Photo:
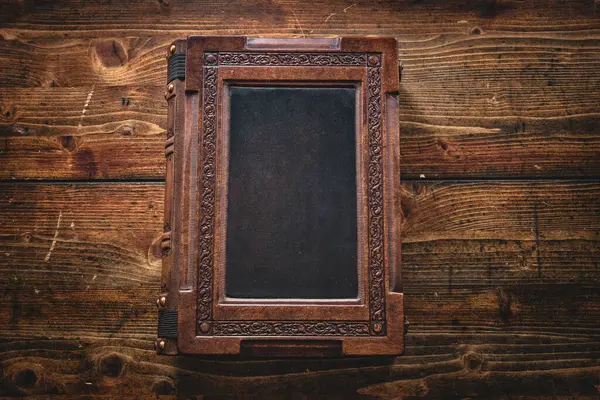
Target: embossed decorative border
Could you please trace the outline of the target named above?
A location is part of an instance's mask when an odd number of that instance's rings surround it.
[[[316,321],[305,322],[303,321],[254,321],[242,322],[234,321],[232,322],[214,322],[212,330],[213,335],[222,336],[246,336],[250,335],[255,336],[370,336],[369,322],[358,322]]]
[[[219,65],[234,66],[363,66],[366,62],[366,55],[362,53],[251,53],[227,52],[227,53],[217,53],[217,60]]]
[[[381,53],[275,53],[223,52],[223,53],[204,53],[202,110],[203,114],[202,141],[203,164],[202,171],[200,238],[200,247],[197,295],[197,335],[234,336],[375,336],[385,334],[385,275],[383,209],[382,109],[381,76]],[[212,307],[214,252],[215,191],[216,179],[217,83],[219,65],[228,66],[364,66],[367,70],[367,121],[369,154],[367,179],[368,215],[368,249],[370,322],[343,321],[322,321],[300,322],[272,321],[212,321]]]
[[[212,288],[214,261],[214,236],[216,168],[216,140],[217,118],[217,67],[203,67],[204,79],[202,106],[203,110],[202,136],[202,166],[201,199],[200,210],[201,216],[199,234],[199,263],[197,293],[197,315],[198,327],[206,327],[207,321],[212,320]]]

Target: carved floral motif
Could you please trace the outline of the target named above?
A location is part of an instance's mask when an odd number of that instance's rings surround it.
[[[385,321],[385,296],[384,273],[384,245],[383,222],[383,173],[382,150],[382,128],[381,123],[382,119],[381,98],[381,67],[368,67],[367,74],[367,118],[369,157],[368,166],[368,220],[369,281],[369,300],[371,321]],[[379,65],[379,55],[370,55],[369,64]]]
[[[213,334],[224,336],[244,336],[248,335],[257,336],[369,336],[369,324],[362,322],[331,322],[327,321],[301,322],[258,321],[246,322],[239,322],[216,322],[213,326]]]
[[[217,113],[217,67],[204,67],[203,107],[203,128],[202,147],[203,151],[201,193],[201,214],[199,240],[199,264],[197,294],[197,316],[198,324],[211,319],[212,315],[212,292],[214,249],[214,214],[216,167],[216,135]]]
[[[384,253],[383,192],[381,60],[381,54],[347,53],[261,53],[228,52],[204,54],[203,118],[202,162],[200,242],[197,301],[197,325],[207,329],[198,329],[198,334],[224,336],[364,336],[385,334],[385,276]],[[216,161],[217,87],[218,65],[318,66],[364,66],[367,70],[367,101],[368,163],[367,181],[368,187],[368,249],[370,322],[324,321],[302,322],[259,321],[234,321],[230,322],[214,321],[209,324],[212,319],[212,286],[213,282]]]
[[[366,65],[366,55],[362,53],[257,53],[232,52],[228,53],[218,53],[218,65],[270,66],[362,66]]]

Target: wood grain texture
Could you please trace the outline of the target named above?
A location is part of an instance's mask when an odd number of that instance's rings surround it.
[[[600,138],[598,110],[600,106],[600,60],[597,33],[573,31],[569,34],[532,32],[526,33],[488,31],[478,34],[471,33],[415,36],[394,35],[399,39],[400,59],[404,66],[400,95],[402,178],[417,178],[422,175],[430,178],[581,177],[600,176]],[[7,165],[0,175],[1,179],[129,179],[136,176],[146,179],[162,179],[164,172],[160,149],[166,118],[163,95],[166,72],[165,51],[167,45],[179,35],[162,35],[148,37],[122,37],[87,39],[13,39],[0,42],[0,72],[5,78],[0,83],[0,133],[4,139],[0,152]],[[40,171],[39,164],[51,167]]]
[[[277,35],[337,35],[344,30],[357,35],[374,34],[372,35],[462,33],[471,29],[473,24],[485,29],[491,28],[512,32],[532,31],[557,32],[571,29],[580,31],[598,29],[597,4],[590,0],[574,0],[567,2],[536,0],[516,0],[509,2],[486,0],[458,0],[419,2],[386,0],[373,3],[367,0],[299,2],[294,0],[274,1],[254,0],[218,1],[199,4],[193,1],[160,1],[150,2],[139,0],[129,2],[127,8],[114,4],[90,3],[83,0],[65,1],[59,6],[52,4],[37,4],[33,8],[29,3],[16,0],[10,0],[3,5],[0,22],[5,36],[54,37],[62,38],[65,34],[76,37],[107,36],[128,32],[151,34],[170,31],[182,36],[190,34],[235,34],[243,30],[248,34]]]
[[[395,359],[295,360],[242,360],[156,356],[152,348],[156,332],[155,302],[161,265],[151,249],[162,229],[163,184],[1,184],[0,196],[0,397],[28,396],[35,399],[194,398],[515,398],[597,399],[600,382],[599,268],[600,92],[600,15],[597,1],[499,0],[297,2],[293,0],[216,1],[136,0],[127,3],[69,0],[59,3],[6,0],[0,3],[0,180],[162,180],[166,108],[163,96],[166,75],[165,50],[170,41],[190,34],[284,36],[387,35],[397,37],[404,70],[400,91],[402,178],[416,180],[403,186],[403,267],[406,316],[410,323],[406,355]],[[433,183],[429,179],[459,179]],[[477,178],[496,181],[462,181]]]
[[[302,391],[308,397],[338,398],[422,395],[437,398],[441,389],[457,383],[451,395],[495,394],[568,395],[573,387],[582,395],[594,395],[600,352],[598,242],[600,226],[599,184],[592,182],[487,182],[407,183],[403,185],[404,285],[407,318],[411,324],[406,355],[396,358],[355,358],[340,360],[237,361],[217,358],[159,357],[152,350],[156,329],[155,297],[159,286],[160,262],[151,249],[161,232],[163,184],[0,184],[0,255],[0,277],[4,291],[0,309],[0,360],[4,372],[0,395],[35,394],[91,394],[152,397],[162,390],[174,396],[283,397]],[[53,241],[57,243],[45,262]],[[532,389],[528,382],[540,382]]]
[[[106,86],[96,87],[92,85],[85,88],[74,88],[0,89],[0,101],[4,123],[0,122],[0,159],[3,163],[0,177],[7,180],[14,179],[164,179],[164,147],[166,120],[166,103],[162,94],[164,87]]]
[[[0,344],[1,363],[6,372],[6,383],[2,395],[41,395],[50,393],[68,398],[74,395],[86,395],[90,398],[156,398],[157,394],[165,398],[284,398],[292,395],[301,398],[373,398],[422,397],[431,398],[487,395],[510,396],[515,394],[569,396],[572,390],[583,396],[597,395],[596,383],[599,377],[597,360],[583,359],[598,353],[598,344],[557,340],[542,344],[512,336],[518,343],[508,344],[498,343],[485,346],[446,345],[430,346],[408,346],[406,356],[391,359],[363,358],[320,360],[263,360],[185,359],[155,355],[152,349],[137,343],[122,341],[3,340]],[[522,365],[527,371],[506,371],[513,365]],[[435,336],[415,335],[420,339],[435,342]]]

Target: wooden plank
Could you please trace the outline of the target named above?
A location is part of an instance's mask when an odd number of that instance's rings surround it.
[[[0,343],[0,364],[5,372],[0,395],[47,395],[52,393],[67,396],[87,394],[91,398],[154,398],[158,394],[170,398],[220,397],[235,398],[284,398],[298,392],[309,398],[363,398],[420,395],[439,399],[440,387],[455,397],[491,394],[568,395],[574,391],[582,395],[596,395],[595,384],[599,376],[598,360],[591,358],[600,353],[598,343],[577,343],[567,340],[540,344],[532,340],[520,340],[515,336],[516,344],[495,344],[484,347],[472,346],[438,346],[438,354],[422,355],[423,346],[408,346],[407,355],[396,358],[363,358],[316,360],[297,359],[279,360],[232,360],[213,358],[189,359],[154,355],[154,351],[143,344],[118,340],[5,340]],[[527,371],[506,371],[510,366],[527,366]],[[419,339],[436,341],[433,337],[418,335]]]
[[[498,384],[506,389],[500,394],[569,395],[571,389],[588,396],[596,389],[600,351],[598,244],[600,228],[599,182],[419,182],[403,184],[404,235],[403,258],[406,315],[410,323],[406,355],[393,359],[372,358],[316,360],[245,361],[156,356],[152,348],[156,330],[154,298],[158,290],[160,260],[153,255],[152,246],[161,233],[163,184],[0,184],[0,285],[5,288],[0,306],[0,364],[4,372],[0,385],[0,395],[82,395],[150,398],[161,392],[173,396],[238,396],[241,392],[257,398],[277,398],[300,392],[312,397],[342,398],[409,395],[422,387],[428,396],[436,398],[440,386],[463,398],[478,393],[498,394]]]
[[[91,3],[80,0],[66,1],[59,4],[30,6],[14,0],[3,6],[0,20],[7,36],[17,35],[62,37],[66,33],[72,37],[109,36],[132,32],[147,34],[169,31],[184,35],[192,33],[203,34],[211,33],[230,34],[240,33],[263,35],[336,35],[345,29],[349,33],[367,35],[464,33],[476,26],[485,31],[491,28],[506,31],[563,31],[571,29],[582,31],[599,28],[595,3],[585,0],[575,0],[567,2],[549,2],[542,0],[518,0],[508,3],[492,1],[475,1],[467,2],[456,0],[435,3],[380,1],[375,4],[364,0],[339,2],[329,1],[305,2],[286,0],[276,2],[252,1],[219,1],[199,4],[192,1],[158,1],[152,4],[139,0],[129,2],[127,7],[109,3]]]
[[[598,42],[594,40],[573,40],[565,36],[552,38],[536,34],[519,36],[491,34],[482,35],[437,37],[421,42],[402,41],[400,55],[406,70],[401,87],[402,160],[413,176],[423,174],[431,179],[464,176],[485,178],[514,176],[529,177],[598,176],[597,163],[600,154],[597,129],[600,79],[591,70],[597,71]],[[580,68],[579,77],[570,75]]]
[[[0,123],[0,159],[3,163],[0,174],[0,179],[77,179],[164,179],[164,147],[166,119],[166,103],[163,96],[164,87],[108,86],[92,87],[85,88],[72,88],[0,89],[0,98],[10,99],[10,105],[3,108],[6,123]]]
[[[425,179],[404,184],[402,203],[405,215],[403,257],[406,314],[410,323],[406,356],[390,359],[248,361],[155,356],[152,347],[156,329],[154,301],[161,264],[150,249],[161,230],[162,184],[0,184],[0,284],[3,288],[0,314],[0,396],[29,396],[33,398],[280,398],[469,397],[522,398],[597,398],[600,379],[599,272],[599,74],[600,25],[597,4],[590,0],[550,2],[544,0],[413,2],[382,1],[376,2],[223,1],[206,3],[168,0],[103,3],[69,0],[56,4],[10,0],[0,5],[0,179],[144,179],[161,180],[163,173],[165,47],[171,40],[191,34],[240,34],[268,36],[389,35],[399,38],[400,57],[405,66],[400,95],[403,179]],[[432,182],[427,179],[552,178],[587,178],[582,181]]]
[[[580,37],[569,39],[556,35],[536,34],[521,36],[511,34],[453,35],[400,40],[401,59],[405,65],[400,96],[402,177],[412,179],[422,176],[429,178],[581,177],[600,176],[600,89],[598,40]],[[0,83],[0,134],[4,138],[0,151],[5,166],[0,173],[0,179],[163,179],[162,142],[166,117],[163,96],[166,67],[164,54],[167,44],[176,36],[158,36],[150,38],[115,38],[99,40],[12,40],[0,42],[0,71],[5,78]],[[27,60],[25,67],[14,59]]]
[[[593,306],[598,297],[594,292],[600,282],[598,241],[600,229],[600,204],[597,200],[600,186],[597,182],[563,182],[534,182],[416,183],[403,185],[403,209],[406,216],[403,226],[403,270],[407,317],[420,326],[435,324],[484,328],[498,324],[525,332],[537,329],[559,332],[567,324],[584,332],[598,332],[598,309]],[[11,336],[37,336],[42,323],[47,324],[43,334],[55,337],[102,337],[113,335],[150,340],[154,334],[155,314],[153,297],[158,289],[160,260],[153,255],[152,246],[161,233],[162,184],[3,184],[1,192],[0,218],[5,222],[0,231],[1,243],[0,276],[10,298],[1,304],[0,330]],[[565,316],[557,322],[551,315]]]
[[[154,37],[124,37],[105,39],[62,39],[12,40],[0,41],[0,54],[2,54],[0,71],[5,78],[0,84],[2,88],[51,87],[83,87],[90,90],[96,86],[123,86],[166,85],[167,73],[166,55],[169,44],[179,37],[172,35],[162,35]]]

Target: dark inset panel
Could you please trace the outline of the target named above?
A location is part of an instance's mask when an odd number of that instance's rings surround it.
[[[357,250],[357,214],[355,132],[355,88],[297,88],[232,86],[230,90],[230,148],[226,256],[226,296],[237,298],[294,298],[315,299],[356,298],[358,293]]]

